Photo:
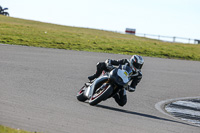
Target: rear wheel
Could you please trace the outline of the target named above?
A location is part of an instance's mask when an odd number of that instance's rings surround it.
[[[113,89],[110,84],[103,84],[100,88],[96,90],[92,97],[90,98],[89,103],[91,105],[95,105],[99,103],[103,100],[105,100],[112,94],[113,90]]]
[[[79,101],[83,102],[87,100],[88,99],[84,96],[85,86],[84,86],[78,91],[76,96]]]

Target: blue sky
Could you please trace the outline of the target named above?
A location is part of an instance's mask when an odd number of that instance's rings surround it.
[[[195,39],[200,39],[200,0],[0,0],[0,6],[9,8],[8,12],[9,12],[11,17],[21,18],[46,22],[78,27],[83,27],[117,31],[123,32],[127,28],[135,28],[137,33],[142,33],[159,35],[168,36],[174,36],[190,38]]]

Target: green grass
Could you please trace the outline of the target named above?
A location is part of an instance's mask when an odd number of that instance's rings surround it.
[[[139,54],[145,56],[157,57],[182,59],[191,60],[195,60],[200,61],[200,45],[187,44],[162,42],[162,41],[129,35],[99,30],[83,28],[64,26],[53,24],[45,23],[34,21],[19,19],[10,17],[0,16],[0,43],[30,46],[52,48],[65,49],[72,50],[85,51],[102,52],[120,54],[126,54],[130,55],[135,54]]]
[[[13,129],[8,127],[2,126],[0,124],[0,133],[32,133],[34,132],[30,132],[17,129]],[[34,133],[36,133],[35,131]]]

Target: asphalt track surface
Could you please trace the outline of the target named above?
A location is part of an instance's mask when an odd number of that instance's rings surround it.
[[[143,69],[143,79],[137,87],[136,93],[127,93],[128,97],[128,103],[123,107],[118,106],[112,98],[105,101],[96,106],[91,106],[86,102],[79,102],[76,98],[76,93],[87,80],[87,76],[96,72],[96,63],[99,61],[104,61],[108,58],[115,59],[130,58],[126,55],[122,55],[76,51],[30,47],[10,45],[0,45],[0,125],[10,126],[8,127],[23,129],[29,131],[34,131],[46,133],[110,133],[108,132],[122,133],[200,133],[200,128],[164,114],[158,111],[155,107],[155,103],[168,99],[183,97],[195,97],[200,95],[200,62],[194,61],[167,59],[144,57],[145,61]]]

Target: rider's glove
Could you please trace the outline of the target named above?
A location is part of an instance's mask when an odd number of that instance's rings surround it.
[[[128,85],[125,89],[129,91],[130,92],[134,92],[135,90],[135,88],[131,87]]]
[[[105,61],[106,67],[108,70],[112,70],[113,68],[112,63],[111,65],[111,61],[112,60],[108,59]]]

